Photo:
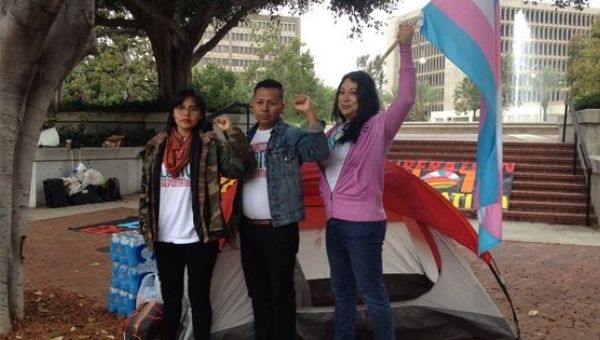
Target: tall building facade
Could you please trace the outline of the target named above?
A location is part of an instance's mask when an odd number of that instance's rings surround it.
[[[563,103],[568,89],[564,80],[567,67],[569,43],[572,38],[585,35],[598,17],[600,8],[586,8],[582,11],[571,7],[560,9],[552,5],[552,1],[501,0],[501,45],[503,58],[510,55],[512,71],[511,79],[504,79],[512,84],[514,94],[512,106],[521,107],[521,110],[509,110],[505,114],[505,121],[541,121],[540,98],[540,91],[534,86],[536,77],[549,70],[556,72],[560,81],[557,88],[551,93],[547,121],[555,121],[562,113]],[[461,116],[451,113],[454,109],[454,91],[465,75],[448,60],[420,34],[416,34],[413,43],[413,54],[417,71],[417,81],[427,82],[437,89],[438,96],[431,107],[432,111],[444,111],[438,115],[447,121],[451,117],[461,119]],[[394,37],[394,33],[399,23],[412,21],[420,15],[420,11],[415,11],[393,19],[389,26],[388,38],[391,42]],[[397,83],[398,56],[394,54],[387,60],[386,73],[389,85]]]
[[[234,71],[241,71],[252,62],[258,60],[256,49],[256,36],[260,36],[261,32],[274,24],[269,15],[250,15],[246,21],[231,29],[221,41],[209,52],[202,59],[198,65],[202,65],[212,63],[226,67]],[[277,16],[275,20],[279,20],[281,27],[281,33],[280,38],[283,43],[287,43],[294,38],[300,38],[301,27],[299,17],[283,16]],[[215,28],[209,27],[206,31],[201,41],[201,44],[205,43],[215,35]]]

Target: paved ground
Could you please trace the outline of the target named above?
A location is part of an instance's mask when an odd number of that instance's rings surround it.
[[[510,291],[520,321],[524,339],[600,339],[600,328],[597,324],[600,319],[600,272],[597,267],[600,262],[600,231],[583,227],[507,222],[505,226],[505,242],[493,254]],[[136,196],[129,196],[124,201],[83,206],[50,209],[40,208],[29,210],[29,231],[26,246],[26,289],[39,289],[58,287],[94,298],[104,304],[110,277],[110,264],[107,251],[109,235],[93,235],[66,230],[70,227],[103,222],[136,214]],[[505,315],[510,316],[508,305],[488,268],[471,254],[467,254],[475,272]]]

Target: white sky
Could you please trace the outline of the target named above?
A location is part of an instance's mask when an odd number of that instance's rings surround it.
[[[306,49],[314,56],[316,75],[324,81],[325,85],[336,87],[344,74],[356,69],[356,57],[367,54],[374,55],[381,54],[388,49],[386,36],[388,19],[390,15],[382,12],[373,13],[375,17],[383,21],[387,25],[378,32],[372,29],[364,29],[361,38],[349,39],[348,35],[352,26],[348,19],[342,18],[334,23],[334,15],[326,9],[326,6],[317,6],[313,5],[310,11],[301,17],[301,36]],[[391,16],[398,16],[422,7],[430,0],[400,0]],[[600,0],[590,0],[591,6],[600,8]]]

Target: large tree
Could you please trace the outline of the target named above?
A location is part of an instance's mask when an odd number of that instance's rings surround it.
[[[454,94],[454,106],[457,113],[472,113],[472,117],[471,121],[475,121],[476,111],[480,108],[481,100],[481,96],[479,91],[477,87],[469,78],[465,77],[458,85],[455,89]]]
[[[11,320],[23,318],[23,243],[26,235],[24,209],[27,205],[31,180],[32,162],[39,135],[47,110],[57,88],[77,63],[95,48],[94,19],[94,0],[8,0],[0,2],[0,142],[2,148],[0,155],[0,328],[0,334],[5,334],[11,330]]]
[[[323,0],[227,0],[223,1],[201,0],[97,0],[97,24],[107,28],[112,32],[124,32],[131,34],[147,35],[151,43],[156,63],[159,82],[159,95],[163,98],[168,98],[177,89],[190,84],[192,79],[191,69],[208,52],[234,27],[249,14],[257,13],[261,10],[273,11],[282,6],[286,6],[296,13],[304,13],[311,4],[326,2]],[[375,8],[390,11],[395,2],[394,0],[331,0],[328,7],[335,16],[348,16],[354,24],[360,22],[370,26],[379,26],[381,22],[370,20],[370,14]],[[215,28],[214,36],[200,45],[201,39],[210,26]],[[360,26],[356,25],[353,31],[360,31]]]

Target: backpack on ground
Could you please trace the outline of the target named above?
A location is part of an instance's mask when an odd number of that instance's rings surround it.
[[[120,188],[118,179],[114,177],[109,177],[103,185],[98,187],[100,195],[104,201],[113,201],[122,199],[120,192]]]
[[[151,301],[143,304],[137,308],[135,312],[126,319],[123,334],[123,340],[153,340],[158,337],[161,325],[163,312],[163,306],[161,302]]]

